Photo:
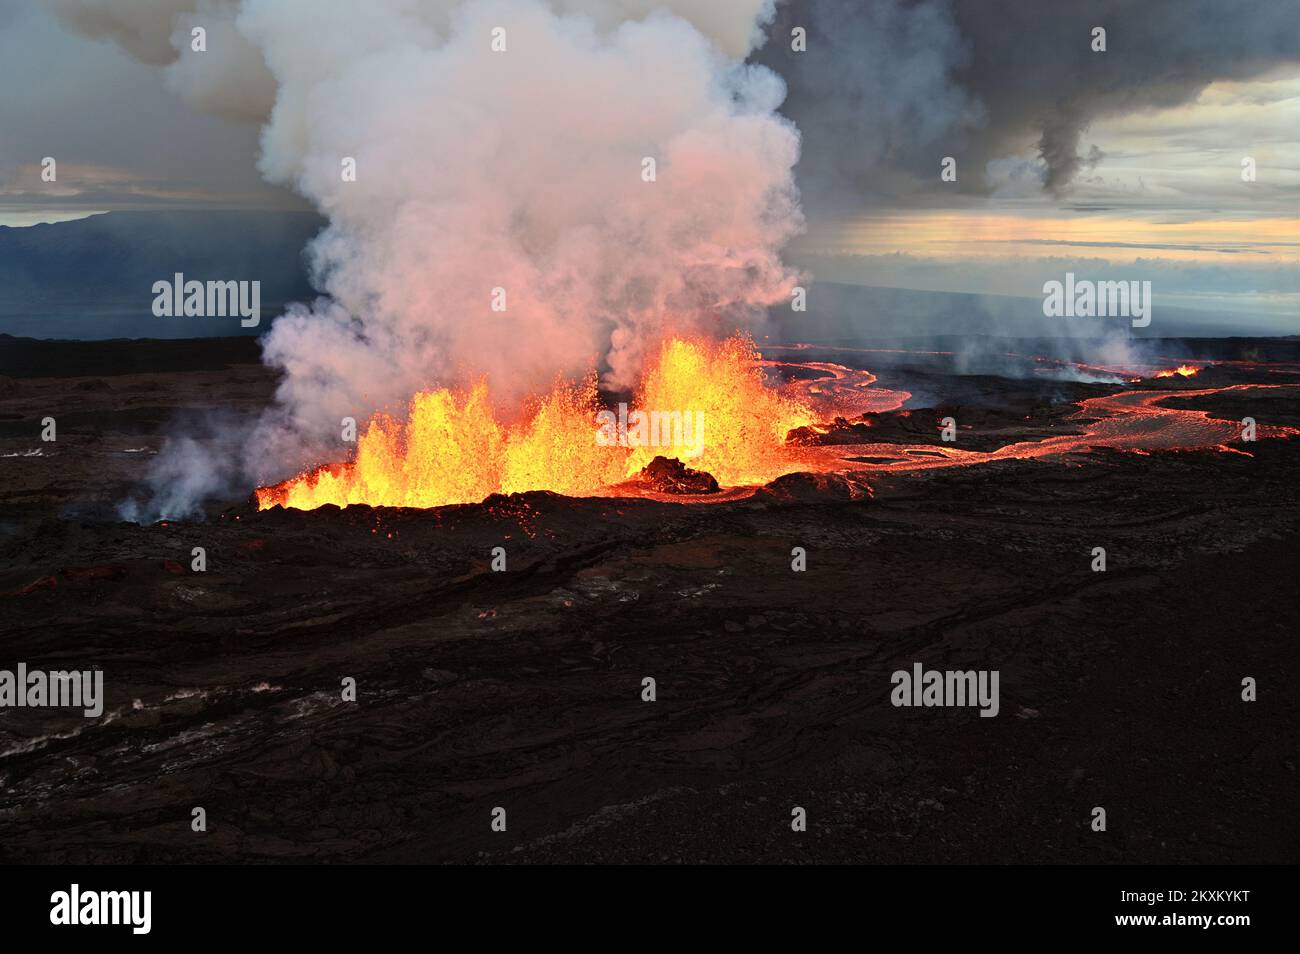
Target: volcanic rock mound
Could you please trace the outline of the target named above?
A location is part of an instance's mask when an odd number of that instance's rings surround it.
[[[865,480],[850,475],[806,473],[801,472],[784,475],[769,483],[758,491],[757,498],[778,501],[791,501],[814,502],[822,500],[862,500],[871,496],[871,489]]]
[[[717,493],[721,489],[715,478],[709,473],[688,468],[679,459],[656,456],[638,475],[633,482],[640,488],[660,493],[697,495]]]

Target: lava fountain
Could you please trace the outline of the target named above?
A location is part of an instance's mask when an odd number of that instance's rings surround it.
[[[1174,368],[1161,370],[1157,371],[1154,377],[1159,378],[1171,378],[1175,376],[1188,377],[1196,376],[1200,369],[1194,366],[1182,364]]]
[[[650,411],[693,413],[707,432],[707,438],[687,446],[638,446],[638,442],[601,442],[596,418],[601,409],[594,371],[584,382],[558,381],[549,393],[529,403],[513,426],[501,423],[484,381],[465,389],[443,388],[417,393],[410,402],[404,421],[380,413],[369,420],[352,461],[320,467],[255,493],[259,510],[279,505],[308,510],[328,504],[419,507],[478,502],[491,494],[543,490],[569,495],[618,494],[618,485],[634,476],[657,455],[674,457],[730,486],[764,483],[801,467],[799,448],[785,444],[789,431],[813,424],[816,416],[809,404],[769,384],[753,342],[740,335],[719,343],[702,338],[669,337],[647,366],[636,389],[634,407]]]

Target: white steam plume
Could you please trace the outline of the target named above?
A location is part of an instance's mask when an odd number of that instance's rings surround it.
[[[632,384],[644,354],[668,328],[725,333],[760,317],[766,306],[787,299],[796,277],[780,262],[780,249],[802,226],[792,174],[800,146],[796,129],[776,113],[785,84],[770,69],[740,64],[772,12],[772,0],[373,0],[363,5],[305,0],[197,0],[150,4],[148,18],[131,2],[54,0],[61,18],[76,28],[112,37],[141,59],[164,60],[154,16],[170,9],[168,84],[191,103],[222,115],[264,118],[260,170],[270,181],[290,185],[314,202],[331,222],[310,250],[317,282],[331,297],[280,317],[265,340],[265,359],[286,372],[278,401],[249,448],[264,480],[305,465],[342,418],[400,405],[417,389],[485,376],[505,406],[599,360],[612,387]],[[189,51],[189,29],[198,24],[210,30],[205,54]],[[506,291],[506,312],[490,309],[494,287]],[[642,181],[644,157],[657,161],[656,182]],[[356,158],[356,182],[341,176],[343,158]],[[492,50],[493,29],[505,29],[506,52]]]

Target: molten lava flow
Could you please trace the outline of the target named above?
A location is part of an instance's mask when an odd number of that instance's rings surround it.
[[[764,360],[760,363],[765,367],[780,367],[815,372],[820,376],[812,380],[800,382],[804,390],[801,401],[810,405],[820,421],[829,421],[837,417],[856,418],[869,413],[876,414],[900,409],[912,395],[907,391],[872,387],[878,379],[871,372],[826,362],[785,362]]]
[[[1191,365],[1182,364],[1175,368],[1160,370],[1153,376],[1157,378],[1170,378],[1176,375],[1184,377],[1191,377],[1197,374],[1200,369]]]
[[[1085,399],[1072,417],[1082,422],[1082,432],[1008,444],[988,453],[949,446],[926,445],[922,447],[884,443],[870,443],[807,448],[810,457],[819,452],[822,459],[806,461],[807,470],[872,472],[933,469],[979,464],[1008,459],[1067,459],[1099,447],[1144,454],[1155,450],[1174,451],[1216,450],[1221,452],[1246,453],[1228,445],[1241,439],[1241,426],[1234,421],[1215,419],[1209,411],[1164,407],[1162,402],[1229,393],[1297,387],[1277,384],[1239,384],[1225,387],[1172,392],[1144,389]],[[1258,425],[1258,439],[1286,439],[1300,437],[1300,429],[1282,425]]]
[[[490,494],[545,490],[571,495],[619,492],[614,486],[636,474],[656,456],[675,457],[715,476],[724,485],[762,483],[800,468],[798,449],[785,446],[788,431],[813,423],[814,415],[804,402],[783,396],[767,384],[753,342],[739,336],[719,344],[703,340],[672,338],[666,341],[641,380],[634,406],[645,411],[703,415],[703,435],[685,446],[610,446],[597,441],[598,396],[594,374],[582,385],[561,383],[524,411],[522,423],[506,427],[497,420],[485,382],[465,391],[446,388],[418,393],[411,401],[405,422],[380,414],[370,420],[353,461],[326,466],[256,492],[259,510],[279,505],[307,510],[327,504],[424,507],[480,501]]]

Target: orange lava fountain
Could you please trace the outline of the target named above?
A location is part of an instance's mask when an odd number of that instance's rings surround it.
[[[279,505],[308,510],[328,504],[421,507],[478,502],[490,494],[542,490],[576,496],[617,492],[616,485],[635,475],[657,455],[676,457],[692,467],[710,472],[724,486],[762,483],[800,468],[796,449],[784,444],[789,430],[814,423],[814,412],[802,401],[783,395],[765,382],[759,355],[750,339],[739,336],[720,343],[675,337],[667,339],[641,379],[632,409],[702,414],[703,438],[681,446],[626,446],[597,441],[599,403],[594,372],[583,384],[561,382],[526,409],[521,423],[507,427],[498,421],[485,382],[466,390],[443,388],[414,395],[404,422],[380,413],[369,421],[352,462],[324,466],[256,492],[259,510]]]
[[[1176,375],[1184,377],[1192,377],[1198,373],[1199,368],[1184,364],[1175,368],[1160,370],[1155,375],[1156,378],[1170,378]]]

